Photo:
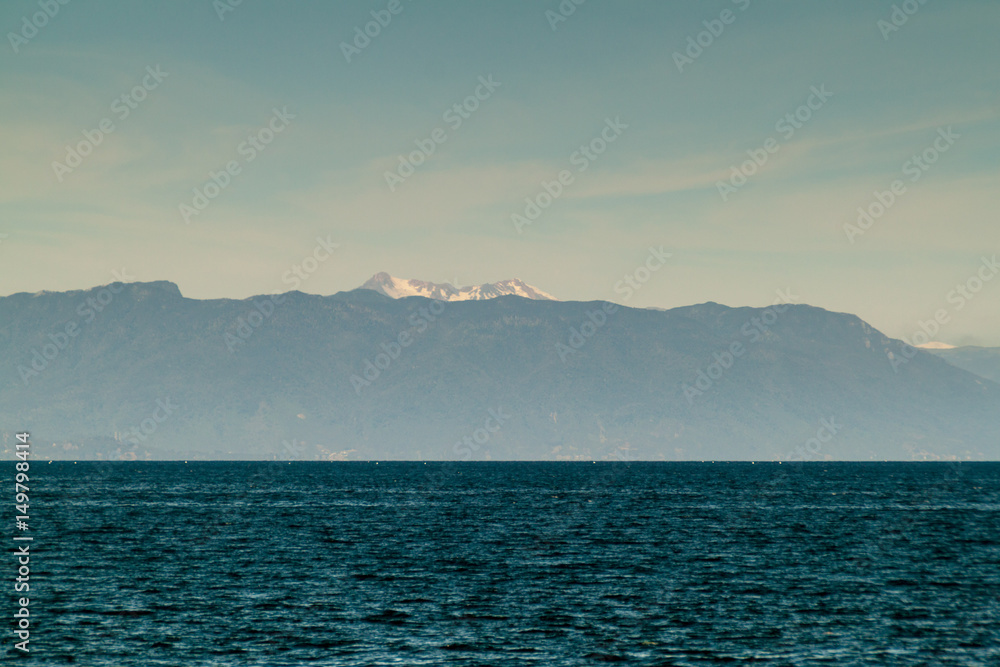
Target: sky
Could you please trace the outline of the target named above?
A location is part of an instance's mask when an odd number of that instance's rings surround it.
[[[321,295],[356,288],[376,272],[465,286],[517,277],[563,300],[611,300],[631,306],[668,308],[703,302],[763,306],[782,298],[858,315],[892,337],[911,337],[923,327],[948,344],[1000,345],[1000,278],[993,258],[1000,252],[1000,4],[990,0],[621,2],[567,0],[311,2],[197,0],[160,3],[6,0],[0,14],[0,294],[83,289],[117,280],[174,281],[188,298],[240,298],[295,289]],[[615,290],[628,275],[637,288]]]

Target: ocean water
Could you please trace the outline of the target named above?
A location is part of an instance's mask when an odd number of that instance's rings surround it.
[[[41,463],[32,462],[32,634],[28,659],[13,649],[14,634],[5,633],[4,664],[111,666],[456,665],[1000,665],[1000,464],[886,463],[882,464],[596,463]],[[13,462],[0,476],[12,488]],[[12,580],[15,566],[9,562],[2,578]]]

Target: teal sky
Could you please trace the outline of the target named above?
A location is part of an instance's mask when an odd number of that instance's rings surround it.
[[[662,245],[673,257],[625,302],[631,306],[672,307],[711,300],[735,306],[770,304],[781,288],[816,306],[857,314],[891,336],[909,336],[943,308],[949,317],[935,338],[955,344],[1000,345],[1000,276],[960,299],[952,292],[1000,250],[1000,5],[992,0],[736,2],[585,2],[552,29],[557,0],[474,2],[401,1],[396,15],[385,12],[391,2],[276,2],[246,0],[221,16],[211,0],[147,3],[70,0],[35,33],[24,24],[40,11],[38,1],[8,0],[0,8],[0,294],[83,288],[115,281],[114,270],[143,281],[172,280],[189,298],[242,297],[291,289],[286,272],[312,255],[319,236],[340,247],[298,286],[304,292],[327,294],[356,287],[376,272],[465,285],[518,277],[564,300],[623,300],[613,287]],[[384,176],[437,129],[447,138],[392,192]],[[232,160],[240,172],[187,224],[180,208]],[[540,215],[518,233],[512,220],[565,169],[573,179]],[[905,188],[879,219],[851,242],[845,229],[899,178]],[[599,137],[609,118],[627,126],[583,172],[577,150]],[[372,11],[392,18],[349,63],[341,47],[372,19]],[[747,150],[768,159],[723,201],[717,184],[749,158]],[[113,126],[71,172],[52,166],[99,128],[106,118]],[[791,136],[777,124],[823,87],[833,95],[815,106]],[[294,116],[261,151],[243,144],[271,122],[276,108]],[[444,113],[477,92],[484,98],[457,128]],[[705,47],[679,70],[675,57],[701,34]],[[125,118],[121,100],[145,79],[148,87]],[[923,171],[905,163],[926,151],[936,160]],[[479,77],[500,83],[487,95]],[[157,85],[146,67],[167,73]],[[934,142],[950,126],[953,140]]]

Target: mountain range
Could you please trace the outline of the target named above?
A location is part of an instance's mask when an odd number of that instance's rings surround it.
[[[605,302],[567,302],[510,295],[486,299],[444,300],[364,288],[323,297],[296,292],[245,299],[188,300],[172,282],[113,284],[88,290],[13,294],[0,300],[0,449],[12,456],[14,432],[31,431],[35,455],[45,458],[262,459],[520,459],[768,460],[997,459],[1000,454],[1000,384],[888,337],[855,316],[806,305],[784,304],[766,308],[730,307],[711,302],[666,310],[630,308]],[[952,359],[972,368],[980,362]]]
[[[994,347],[968,346],[932,349],[931,352],[955,366],[1000,384],[1000,348]]]

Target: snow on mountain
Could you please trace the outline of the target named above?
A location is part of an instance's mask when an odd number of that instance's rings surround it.
[[[474,286],[469,286],[457,288],[447,283],[441,284],[418,280],[396,278],[384,272],[376,274],[362,285],[360,289],[370,289],[395,299],[411,296],[421,296],[443,301],[457,301],[490,299],[506,295],[514,295],[537,300],[557,300],[553,296],[517,279],[506,280]]]
[[[917,345],[915,347],[923,349],[934,350],[943,350],[954,349],[956,346],[941,342],[935,341],[931,341],[929,342]]]

